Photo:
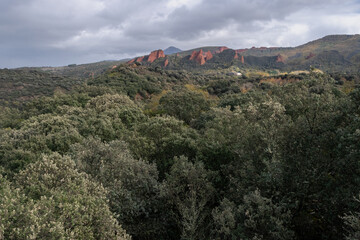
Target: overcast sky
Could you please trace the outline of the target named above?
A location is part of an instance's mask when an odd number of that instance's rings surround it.
[[[360,0],[223,0],[36,0],[0,0],[0,68],[8,68],[24,66],[56,66],[94,62],[103,60],[120,59],[147,54],[154,49],[164,49],[172,45],[184,50],[209,45],[220,46],[224,45],[236,49],[257,46],[296,46],[330,34],[360,34]]]

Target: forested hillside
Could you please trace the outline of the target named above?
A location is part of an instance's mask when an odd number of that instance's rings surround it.
[[[77,82],[64,82],[64,91],[53,91],[58,84],[49,86],[49,93],[26,101],[20,105],[8,104],[0,106],[0,239],[213,239],[315,240],[360,239],[360,76],[337,73],[331,75],[312,69],[308,72],[281,74],[277,71],[264,74],[253,71],[244,72],[241,76],[229,74],[230,70],[211,70],[200,72],[172,71],[133,64],[119,66],[92,78]],[[6,101],[18,101],[16,96]],[[10,76],[16,73],[4,72]]]

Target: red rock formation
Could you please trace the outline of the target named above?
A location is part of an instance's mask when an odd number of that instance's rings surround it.
[[[196,52],[198,51],[193,51],[189,59],[190,60],[194,60],[196,57],[198,53]]]
[[[316,55],[311,52],[306,58],[307,60],[315,56]]]
[[[134,61],[138,62],[142,62],[144,60],[145,56],[141,56],[143,57],[139,57]]]
[[[284,58],[280,53],[277,57],[276,62],[279,62],[284,63]]]
[[[141,56],[143,57],[138,57],[131,60],[126,63],[131,64],[135,62],[142,62],[145,57],[146,56]]]
[[[205,60],[204,53],[203,55],[203,50],[201,49],[198,53],[196,57],[195,61],[201,65],[205,64],[206,61]]]
[[[148,55],[148,59],[147,61],[151,63],[155,61],[156,59],[160,58],[165,57],[165,55],[163,51],[163,50],[160,49],[152,52],[151,52],[149,56]]]
[[[206,61],[207,61],[213,58],[213,56],[211,52],[209,50],[207,53],[206,51],[205,57]]]
[[[247,49],[237,49],[239,50],[235,50],[237,54],[238,53],[241,53],[247,51]]]
[[[206,57],[208,53],[207,52],[204,56],[204,54],[202,49],[201,48],[199,52],[195,51],[193,51],[189,59],[190,60],[194,60],[201,65],[205,64],[206,60],[210,60],[208,59],[206,59]],[[211,56],[212,58],[212,55]]]
[[[113,65],[111,69],[115,69],[117,66],[115,64],[114,67]]]
[[[241,56],[241,63],[244,64],[246,62],[244,60],[244,56]]]
[[[228,47],[224,47],[226,46],[222,47],[219,47],[217,51],[214,53],[219,53],[223,52],[223,51],[228,49]]]
[[[238,59],[239,57],[236,51],[235,52],[234,59]]]
[[[164,63],[164,67],[166,67],[169,63],[168,59],[166,59]]]

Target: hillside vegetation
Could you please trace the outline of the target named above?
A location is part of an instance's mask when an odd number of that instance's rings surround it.
[[[278,70],[241,69],[234,66],[223,69],[208,69],[190,72],[185,70],[165,70],[159,67],[146,67],[136,63],[118,66],[92,78],[81,80],[66,77],[56,78],[52,74],[29,70],[1,70],[3,92],[10,103],[24,96],[28,98],[20,107],[15,104],[0,107],[0,239],[235,239],[298,240],[333,239],[358,239],[360,234],[359,222],[360,166],[360,80],[357,74],[338,73],[329,75],[313,68],[306,72],[283,73]],[[241,77],[229,73],[243,71]],[[13,90],[24,85],[24,92]],[[66,90],[53,92],[60,87]]]

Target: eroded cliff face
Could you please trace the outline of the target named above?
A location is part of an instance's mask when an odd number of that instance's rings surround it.
[[[248,50],[246,49],[238,49],[234,51],[239,54],[240,53],[245,52]]]
[[[127,62],[130,64],[134,63],[135,62],[142,62],[144,60],[145,56],[140,56],[142,57],[138,57],[133,59]]]
[[[223,46],[225,47],[219,47],[219,49],[214,53],[220,53],[224,51],[225,50],[229,49],[230,48]]]
[[[213,58],[213,56],[211,52],[209,50],[207,53],[206,51],[205,57],[206,61],[207,61]]]
[[[158,50],[153,51],[147,56],[143,56],[139,57],[133,59],[128,62],[130,64],[136,62],[140,63],[144,61],[145,61],[146,57],[147,57],[147,62],[151,63],[160,58],[166,57],[165,56],[164,51],[160,49]]]
[[[224,57],[222,56],[222,52],[227,51],[226,54],[233,54],[233,59],[238,61],[243,64],[245,64],[245,60],[246,56],[242,55],[246,52],[251,50],[249,49],[238,49],[234,50],[224,46],[223,47],[211,48],[213,49],[205,52],[204,49],[194,50],[191,54],[186,56],[182,56],[179,54],[174,54],[174,61],[178,61],[177,57],[178,58],[184,58],[184,60],[192,61],[192,64],[200,65],[204,65],[210,60],[215,58],[220,61],[224,61]],[[166,56],[163,50],[160,49],[153,51],[148,55],[135,58],[128,62],[134,64],[139,63],[143,63],[144,65],[157,64],[159,63],[161,67],[168,67],[172,62],[173,57]],[[277,55],[273,55],[275,61],[278,63],[282,63],[286,64],[287,56],[279,54]],[[257,48],[253,47],[258,51],[267,51],[272,48],[263,47]],[[305,55],[307,59],[311,58],[315,56],[314,54],[308,52],[308,55]],[[156,64],[156,60],[162,58],[164,59]]]
[[[195,61],[201,65],[205,64],[206,61],[204,55],[203,50],[201,49],[198,54],[195,60],[197,60]]]
[[[204,54],[202,49],[199,50],[201,51],[196,52],[198,51],[193,51],[189,59],[190,60],[192,61],[193,60],[199,64],[201,65],[205,64],[206,61],[205,58]]]
[[[138,62],[142,62],[144,60],[145,56],[141,56],[143,57],[139,57],[134,61]]]
[[[148,57],[147,61],[151,63],[160,58],[166,57],[165,56],[165,54],[164,54],[163,50],[159,49],[160,50],[152,51]]]
[[[197,51],[193,51],[191,55],[190,56],[189,60],[194,60],[196,57],[198,53]]]

